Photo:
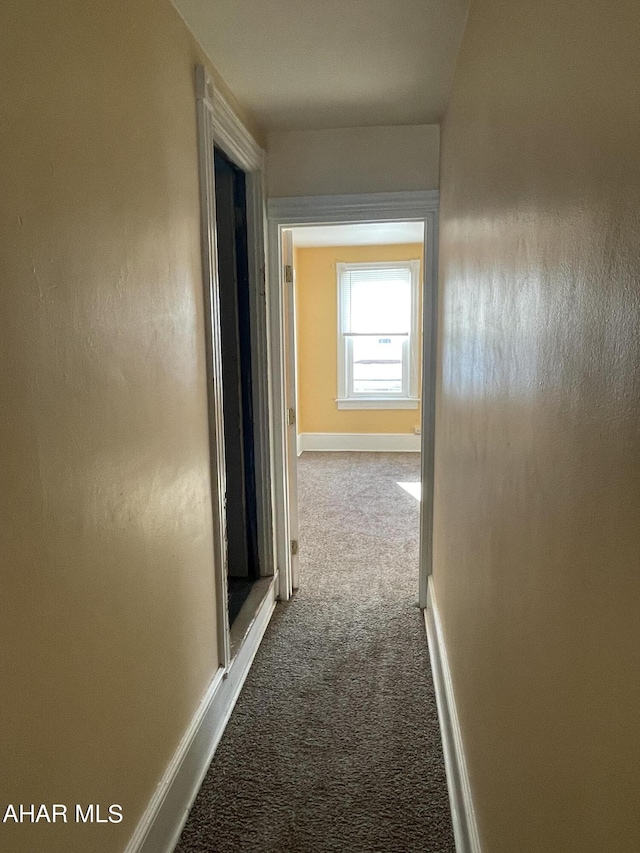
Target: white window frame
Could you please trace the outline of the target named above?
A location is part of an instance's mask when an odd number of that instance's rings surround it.
[[[407,261],[356,263],[336,263],[338,311],[337,331],[338,335],[338,396],[336,400],[338,409],[417,409],[419,404],[418,393],[418,365],[420,352],[419,329],[419,296],[420,260]],[[386,392],[362,394],[353,391],[352,365],[353,337],[346,335],[342,325],[343,321],[341,307],[345,273],[353,270],[394,269],[405,268],[410,272],[411,290],[411,325],[409,337],[403,344],[403,390],[399,393]]]

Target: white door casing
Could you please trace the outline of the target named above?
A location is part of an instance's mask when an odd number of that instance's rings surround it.
[[[218,146],[246,175],[247,210],[247,236],[249,265],[253,403],[255,436],[256,498],[258,514],[258,549],[262,576],[275,572],[275,542],[273,530],[273,465],[271,449],[270,402],[268,395],[268,377],[272,368],[268,362],[268,320],[266,306],[265,259],[264,153],[221,94],[202,65],[195,68],[201,215],[201,234],[210,445],[214,546],[214,572],[216,593],[218,654],[220,666],[227,670],[231,662],[227,594],[226,489],[222,383],[221,342],[215,199],[214,146]]]
[[[282,231],[282,244],[284,271],[283,277],[284,295],[284,314],[286,393],[285,405],[287,412],[286,424],[287,466],[287,477],[289,516],[290,555],[291,586],[293,591],[299,587],[299,564],[298,545],[299,539],[297,461],[298,410],[296,352],[295,270],[293,244],[293,232],[287,229]]]

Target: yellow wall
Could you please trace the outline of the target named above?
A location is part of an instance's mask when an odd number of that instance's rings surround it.
[[[484,853],[636,853],[640,848],[640,738],[640,615],[640,218],[640,97],[640,7],[635,0],[586,0],[579,4],[542,0],[475,0],[472,5],[442,135],[439,366],[436,439],[435,579]]]
[[[298,371],[298,432],[303,433],[413,433],[414,427],[420,425],[420,410],[338,410],[336,402],[337,392],[337,292],[336,263],[413,260],[422,258],[422,243],[381,246],[297,248],[296,254],[297,367]]]
[[[0,520],[2,699],[0,706],[0,809],[8,803],[122,804],[125,821],[118,825],[0,825],[0,848],[15,853],[98,853],[123,849],[216,670],[216,631],[200,249],[194,70],[200,52],[168,0],[50,0],[40,3],[5,0],[0,11],[0,163],[0,325]]]

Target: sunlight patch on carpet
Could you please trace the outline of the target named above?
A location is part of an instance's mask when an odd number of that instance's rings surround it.
[[[419,501],[421,500],[421,482],[397,482],[398,485]]]

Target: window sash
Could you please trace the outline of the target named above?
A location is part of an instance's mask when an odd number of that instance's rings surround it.
[[[353,336],[345,336],[345,365],[346,377],[345,398],[376,398],[381,399],[409,397],[410,355],[410,336],[406,335],[402,343],[402,364],[401,387],[399,391],[356,391],[354,385],[354,370],[355,364],[354,357]],[[376,334],[369,337],[383,337]]]
[[[398,263],[376,265],[344,265],[340,279],[339,307],[340,315],[340,332],[346,335],[357,335],[361,334],[387,336],[410,335],[412,314],[412,269],[406,264]],[[362,329],[362,323],[366,324],[366,319],[354,317],[354,300],[363,286],[373,288],[377,285],[394,283],[406,288],[400,299],[400,303],[395,307],[397,316],[391,320],[387,313],[379,317],[374,316],[368,320],[374,325]],[[403,311],[402,301],[406,303]]]
[[[418,323],[418,282],[420,261],[362,264],[337,264],[338,292],[338,320],[339,374],[338,389],[339,399],[366,400],[375,400],[412,399],[417,395]],[[399,281],[408,281],[409,286],[410,310],[407,330],[388,329],[372,332],[357,332],[350,329],[349,305],[351,274],[354,270],[358,272],[365,271],[377,274],[377,280],[389,280],[389,270]],[[402,345],[402,376],[401,389],[397,391],[356,391],[354,387],[354,340],[363,337],[389,337],[404,338]],[[376,280],[375,275],[370,275],[370,280]],[[362,281],[362,277],[354,279]]]

